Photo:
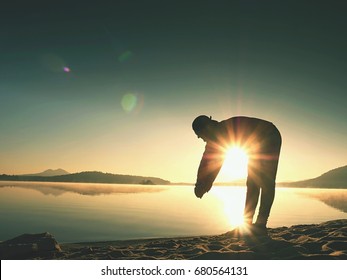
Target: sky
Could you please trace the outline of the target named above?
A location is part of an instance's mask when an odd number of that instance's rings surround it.
[[[122,174],[160,177],[175,182],[195,182],[198,167],[204,148],[204,143],[196,137],[191,128],[192,119],[202,114],[211,116],[218,121],[240,115],[262,118],[273,122],[281,132],[283,141],[277,181],[292,181],[316,177],[327,171],[347,164],[347,92],[347,40],[345,34],[347,23],[341,1],[283,1],[267,0],[215,1],[98,1],[92,4],[81,1],[42,5],[2,5],[0,22],[0,174],[20,174],[37,173],[49,168],[63,168],[69,172],[98,171]]]

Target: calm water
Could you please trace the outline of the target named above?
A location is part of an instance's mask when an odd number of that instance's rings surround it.
[[[155,237],[164,237],[198,235],[220,234],[230,230],[242,221],[242,215],[245,198],[246,187],[214,187],[202,200],[195,198],[193,191],[193,186],[148,186],[104,184],[50,183],[24,182],[0,182],[0,240],[5,240],[24,233],[38,233],[47,231],[53,234],[58,242],[97,241]],[[269,222],[268,227],[289,226],[294,224],[313,223],[318,223],[334,219],[347,218],[347,190],[281,188],[277,188],[276,195]]]

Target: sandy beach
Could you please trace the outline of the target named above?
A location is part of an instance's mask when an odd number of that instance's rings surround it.
[[[51,234],[46,233],[40,234],[38,239],[34,242],[33,236],[19,237],[0,243],[1,259],[50,259],[73,260],[91,260],[95,259],[104,260],[177,260],[182,259],[201,260],[235,259],[239,260],[270,259],[322,259],[331,260],[338,259],[347,260],[347,219],[324,222],[320,224],[297,225],[289,227],[269,228],[267,237],[241,236],[235,230],[220,235],[172,238],[143,239],[137,240],[79,243],[72,243],[58,244]]]

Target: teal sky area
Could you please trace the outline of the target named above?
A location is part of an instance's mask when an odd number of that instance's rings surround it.
[[[72,1],[67,5],[43,5],[4,6],[0,13],[0,174],[20,174],[40,172],[48,168],[62,168],[70,172],[93,170],[115,173],[160,177],[175,182],[194,182],[198,165],[205,145],[191,130],[191,121],[200,114],[210,115],[218,121],[237,115],[245,115],[266,119],[274,123],[282,133],[283,143],[277,181],[297,180],[315,177],[331,169],[347,164],[347,93],[347,59],[346,20],[342,1],[245,1],[115,1],[87,4],[83,1]]]

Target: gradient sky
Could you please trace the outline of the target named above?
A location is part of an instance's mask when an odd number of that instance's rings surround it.
[[[196,138],[191,128],[191,122],[197,115],[206,114],[219,121],[239,114],[267,119],[275,124],[282,133],[283,143],[277,181],[296,180],[315,177],[331,169],[347,164],[347,92],[347,42],[346,37],[347,23],[342,1],[258,1],[254,0],[232,1],[215,1],[185,1],[111,1],[111,5],[97,1],[94,5],[72,0],[69,5],[25,6],[2,6],[0,21],[0,173],[12,174],[35,173],[50,168],[62,168],[70,172],[93,170],[115,173],[160,177],[175,182],[194,182],[198,166],[205,144]]]

